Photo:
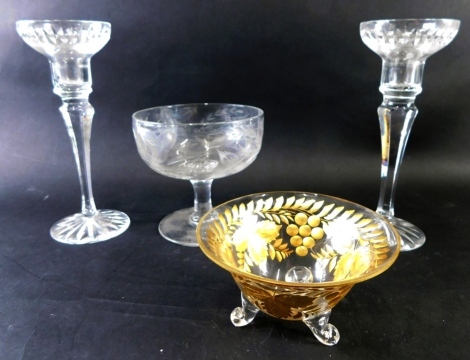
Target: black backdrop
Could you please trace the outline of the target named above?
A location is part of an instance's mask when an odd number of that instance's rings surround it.
[[[395,1],[161,0],[94,0],[71,1],[49,0],[2,0],[0,20],[0,359],[221,359],[306,357],[347,359],[464,358],[469,355],[470,285],[468,280],[470,253],[467,231],[470,134],[469,76],[470,4],[465,0],[445,1]],[[378,88],[382,61],[359,39],[359,23],[365,20],[408,17],[448,17],[462,20],[460,31],[453,43],[427,60],[422,93],[416,101],[419,111],[406,152],[396,198],[396,214],[422,227],[428,238],[423,249],[402,254],[394,266],[380,277],[359,285],[333,311],[331,322],[339,328],[343,339],[333,349],[320,345],[302,323],[283,322],[260,314],[247,328],[235,328],[230,324],[229,313],[239,302],[239,293],[229,274],[210,263],[198,249],[181,247],[164,241],[156,232],[157,222],[167,213],[191,205],[193,196],[189,182],[165,178],[148,169],[137,153],[131,129],[131,115],[136,110],[159,105],[194,102],[231,102],[257,106],[265,110],[265,136],[259,158],[244,172],[213,182],[213,200],[215,204],[249,193],[273,190],[298,190],[332,194],[375,208],[379,191],[380,137],[376,109],[382,100]],[[54,19],[106,20],[112,23],[111,41],[92,59],[93,90],[90,100],[96,111],[92,135],[92,168],[94,193],[98,208],[120,209],[129,215],[133,224],[125,234],[107,242],[80,247],[58,244],[49,237],[49,227],[57,220],[80,210],[80,193],[70,143],[58,111],[60,99],[52,93],[48,61],[23,43],[14,29],[16,19]]]

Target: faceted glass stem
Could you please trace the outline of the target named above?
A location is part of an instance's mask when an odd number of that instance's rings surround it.
[[[59,108],[64,120],[71,143],[78,171],[81,193],[81,213],[70,216],[57,222],[51,229],[51,236],[58,241],[69,244],[81,244],[92,243],[107,240],[120,234],[128,228],[130,221],[126,214],[113,210],[97,210],[94,201],[92,190],[90,152],[90,143],[92,123],[94,112],[92,105],[88,102],[88,98],[72,98],[68,97],[63,97],[63,105]]]
[[[93,216],[96,212],[96,208],[92,192],[90,157],[90,142],[92,122],[94,113],[94,109],[87,99],[82,99],[70,100],[65,100],[60,108],[60,111],[64,120],[71,143],[77,167],[81,191],[82,205],[82,214],[86,216]]]
[[[381,133],[382,152],[381,183],[380,193],[377,212],[387,217],[398,230],[402,238],[402,251],[408,251],[419,247],[423,245],[425,241],[425,235],[419,228],[405,221],[394,216],[394,203],[396,187],[400,168],[413,123],[417,115],[418,111],[414,103],[414,99],[410,100],[409,96],[404,96],[400,98],[394,97],[384,96],[384,101],[378,109]]]
[[[403,158],[407,141],[415,118],[418,111],[413,102],[405,102],[401,103],[385,100],[378,109],[381,133],[382,153],[381,176],[381,184],[380,195],[377,212],[388,217],[394,217],[394,201],[397,182],[400,168]]]

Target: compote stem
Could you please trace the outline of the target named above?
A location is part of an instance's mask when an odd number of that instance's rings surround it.
[[[94,108],[86,99],[63,99],[63,105],[59,108],[64,120],[71,143],[77,167],[79,178],[81,192],[82,210],[82,215],[92,217],[96,212],[96,207],[94,201],[92,190],[90,158],[90,142],[92,122],[94,113]]]
[[[190,217],[190,222],[197,225],[201,217],[210,210],[212,209],[211,194],[211,187],[213,180],[191,180],[192,185],[194,190],[194,211]]]

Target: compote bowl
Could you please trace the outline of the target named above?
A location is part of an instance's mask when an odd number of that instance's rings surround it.
[[[63,118],[72,146],[78,172],[81,191],[82,212],[67,217],[55,223],[49,231],[53,239],[68,244],[85,244],[108,240],[123,233],[130,226],[130,219],[126,214],[115,210],[97,210],[92,191],[90,152],[90,139],[94,108],[88,101],[89,95],[92,91],[91,58],[94,54],[103,48],[110,38],[111,30],[111,24],[106,22],[73,20],[21,20],[16,23],[16,28],[19,35],[30,47],[48,58],[50,66],[54,93],[61,97],[62,105],[59,109]]]
[[[379,89],[383,96],[383,101],[378,110],[381,131],[382,151],[381,186],[377,211],[388,218],[398,230],[402,238],[402,251],[414,250],[422,246],[425,242],[425,235],[421,229],[405,220],[395,217],[394,208],[394,200],[399,171],[413,123],[419,111],[414,103],[416,96],[422,92],[422,81],[425,62],[427,58],[449,44],[456,35],[459,29],[460,21],[449,19],[394,19],[390,20],[379,20],[360,23],[360,34],[363,41],[368,47],[382,58],[382,68],[381,81]]]
[[[301,320],[308,326],[319,341],[326,345],[335,345],[339,339],[339,333],[335,326],[328,323],[332,308],[348,293],[355,284],[373,278],[388,269],[396,259],[400,250],[400,237],[391,224],[379,214],[352,202],[329,196],[310,193],[290,192],[275,192],[245,196],[215,207],[203,216],[197,228],[197,237],[201,250],[215,263],[230,272],[241,291],[242,306],[235,309],[230,316],[234,326],[244,326],[251,322],[259,310],[278,318],[288,320]]]
[[[205,104],[189,104],[157,107],[139,111],[133,114],[133,130],[139,154],[146,164],[155,171],[163,175],[175,178],[190,180],[194,189],[194,207],[177,211],[165,217],[159,224],[159,232],[166,239],[177,244],[189,246],[198,246],[195,234],[196,226],[202,215],[211,209],[211,186],[213,179],[224,177],[241,171],[251,164],[259,153],[262,143],[264,124],[264,115],[262,110],[251,106],[228,104]]]

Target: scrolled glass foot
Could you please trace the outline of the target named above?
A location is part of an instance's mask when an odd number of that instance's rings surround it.
[[[108,240],[121,234],[130,226],[130,220],[128,216],[121,212],[113,210],[97,210],[93,216],[87,216],[80,213],[67,217],[55,223],[51,228],[50,233],[53,239],[62,243],[78,245],[81,244],[88,244]]]
[[[339,330],[333,325],[328,323],[329,317],[331,313],[331,309],[318,314],[312,315],[304,317],[303,321],[310,329],[314,335],[322,344],[330,346],[337,344],[340,338]]]
[[[245,297],[243,292],[241,296],[242,302],[242,307],[238,307],[233,310],[230,317],[233,325],[237,327],[241,327],[246,325],[252,322],[252,321],[258,312],[260,310],[255,306]]]
[[[388,219],[396,229],[401,236],[402,242],[401,251],[409,251],[414,250],[422,246],[425,242],[426,237],[422,230],[416,226],[400,218],[393,217]]]

